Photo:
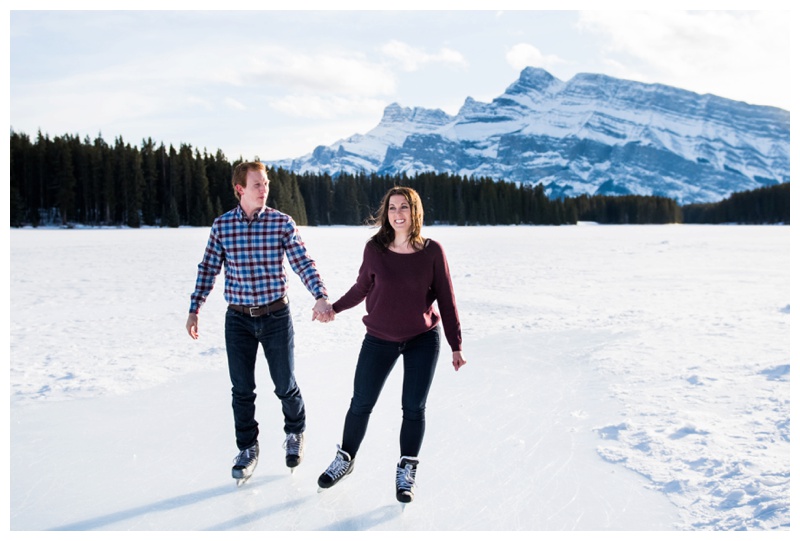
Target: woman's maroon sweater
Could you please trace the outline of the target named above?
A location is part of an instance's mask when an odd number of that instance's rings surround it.
[[[365,246],[362,264],[355,284],[332,306],[336,313],[352,308],[366,298],[366,315],[363,320],[369,334],[388,341],[403,342],[434,328],[442,320],[446,339],[453,351],[461,351],[461,328],[447,260],[440,244],[428,238],[422,250],[408,254],[399,254],[388,249],[384,251],[372,240]],[[435,300],[442,315],[432,306]]]

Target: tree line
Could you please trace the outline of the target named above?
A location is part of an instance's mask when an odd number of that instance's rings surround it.
[[[709,223],[713,224],[728,223],[751,224],[790,224],[790,183],[784,183],[748,191],[735,193],[721,202],[706,204],[693,204],[682,207],[683,219],[684,223]]]
[[[35,140],[12,130],[10,160],[10,220],[13,227],[26,225],[155,226],[167,227],[211,225],[214,218],[238,204],[230,184],[233,169],[242,159],[231,162],[219,149],[213,155],[183,143],[177,148],[144,139],[139,148],[118,137],[110,144],[100,135],[94,138],[65,135],[52,138],[39,132]],[[736,195],[718,204],[681,206],[670,198],[654,196],[586,196],[549,199],[542,184],[534,186],[429,171],[412,176],[369,173],[332,175],[311,173],[299,174],[282,169],[269,169],[270,189],[268,205],[292,216],[299,225],[356,225],[365,223],[376,210],[384,193],[393,185],[406,185],[418,191],[423,201],[426,224],[483,225],[564,225],[585,221],[626,224],[701,223],[739,222],[756,223],[788,223],[788,184]]]

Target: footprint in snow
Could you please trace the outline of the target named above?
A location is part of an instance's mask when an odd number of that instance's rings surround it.
[[[618,440],[620,432],[628,429],[628,426],[624,423],[618,425],[608,426],[602,428],[596,429],[596,430],[602,439],[609,439]]]

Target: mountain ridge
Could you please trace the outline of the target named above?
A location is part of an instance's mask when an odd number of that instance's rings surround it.
[[[601,74],[581,73],[563,82],[542,68],[528,67],[501,95],[486,103],[467,97],[457,114],[452,116],[441,110],[388,104],[378,125],[364,135],[356,134],[298,158],[266,162],[273,166],[303,173],[375,172],[381,174],[410,174],[433,171],[545,186],[548,197],[631,194],[668,196],[682,204],[719,201],[736,192],[789,181],[789,112],[775,107],[748,104],[709,94],[701,94],[657,83],[639,83]]]

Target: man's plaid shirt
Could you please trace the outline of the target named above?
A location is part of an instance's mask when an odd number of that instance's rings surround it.
[[[288,285],[283,261],[286,256],[292,268],[315,298],[328,296],[324,284],[297,231],[295,222],[290,216],[268,207],[250,222],[240,205],[214,220],[202,261],[199,265],[195,290],[191,296],[190,313],[197,313],[211,291],[223,264],[225,268],[225,280],[224,297],[229,304],[260,306],[275,302],[287,293]]]

